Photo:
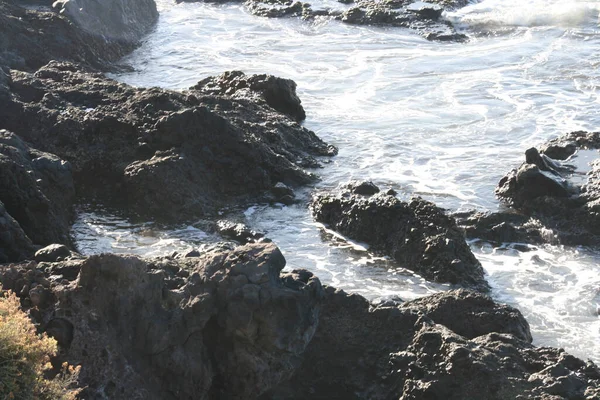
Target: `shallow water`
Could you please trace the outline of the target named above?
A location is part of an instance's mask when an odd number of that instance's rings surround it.
[[[350,26],[328,20],[270,19],[251,16],[241,5],[174,4],[159,0],[161,15],[157,29],[135,53],[123,60],[137,70],[114,77],[137,86],[158,86],[176,89],[189,87],[204,77],[235,68],[250,73],[269,73],[295,80],[307,114],[306,126],[340,149],[340,154],[318,172],[322,178],[316,189],[330,188],[350,179],[370,179],[384,187],[394,187],[402,198],[416,193],[452,211],[469,209],[494,210],[500,206],[492,191],[500,178],[523,160],[525,149],[572,130],[596,130],[600,123],[598,87],[600,80],[600,32],[598,28],[599,2],[520,0],[486,0],[447,15],[472,38],[468,43],[433,43],[405,29]],[[523,253],[509,247],[494,249],[482,242],[471,243],[488,274],[494,298],[519,307],[531,323],[535,344],[564,347],[576,355],[600,361],[600,321],[598,317],[600,294],[599,254],[583,249],[544,246]],[[364,245],[349,242],[314,223],[305,207],[256,205],[245,212],[246,223],[270,236],[284,252],[290,268],[303,267],[314,271],[323,281],[372,298],[395,296],[410,299],[448,288],[426,282],[391,261],[369,255]],[[193,226],[167,230],[155,228],[149,237],[146,229],[106,213],[83,211],[74,227],[79,246],[84,253],[106,251],[166,254],[215,240]],[[346,7],[331,1],[317,4],[339,8]]]

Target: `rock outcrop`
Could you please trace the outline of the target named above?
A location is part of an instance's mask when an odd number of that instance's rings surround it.
[[[288,106],[283,107],[296,118],[301,107],[294,90],[294,82],[271,77],[247,77],[231,80],[232,88],[227,90],[222,79],[217,78],[223,95],[206,94],[208,82],[200,85],[203,91],[194,90],[179,92],[157,89],[137,89],[114,81],[75,64],[52,61],[34,74],[13,71],[10,84],[10,100],[0,114],[0,125],[21,133],[26,140],[41,149],[58,155],[71,163],[78,194],[100,201],[117,205],[141,216],[175,222],[202,215],[214,216],[218,208],[233,202],[271,198],[270,190],[279,182],[292,186],[305,184],[317,178],[304,168],[320,166],[316,157],[336,154],[336,149],[326,144],[315,135],[269,105],[273,98],[285,97],[297,107],[294,114]],[[248,88],[241,93],[239,86],[240,81],[257,83],[256,89]]]
[[[104,1],[86,0],[68,0],[55,3],[59,12],[51,11],[49,4],[44,7],[29,8],[19,6],[24,2],[16,1],[10,2],[4,0],[0,2],[0,66],[32,71],[53,60],[59,60],[85,63],[96,68],[105,69],[113,68],[111,64],[130,52],[137,46],[142,36],[150,31],[158,17],[154,0],[108,0]]]
[[[5,261],[15,261],[33,255],[31,244],[40,245],[48,245],[54,243],[71,244],[69,233],[73,216],[72,209],[75,193],[70,164],[52,154],[42,152],[29,146],[17,134],[4,130],[0,130],[0,200],[2,204],[3,224],[6,228],[0,244],[5,255]]]
[[[132,256],[100,255],[82,259],[75,257],[62,261],[0,265],[0,284],[20,294],[22,303],[39,327],[58,340],[60,352],[55,364],[66,362],[81,366],[79,385],[85,386],[83,398],[208,399],[393,399],[469,399],[475,392],[480,399],[546,398],[595,399],[600,392],[600,370],[590,362],[586,363],[558,349],[532,347],[528,324],[517,309],[497,304],[485,295],[465,290],[451,291],[404,303],[387,302],[375,307],[362,297],[329,287],[322,288],[319,280],[306,270],[282,271],[286,260],[272,243],[258,243],[227,250],[209,252],[199,257],[140,259]]]
[[[538,149],[532,148],[527,150],[524,163],[501,179],[496,189],[496,195],[514,209],[509,212],[486,214],[465,214],[457,216],[461,224],[466,227],[468,235],[498,242],[548,243],[570,245],[600,245],[600,164],[597,158],[591,165],[585,181],[574,179],[574,175],[578,172],[574,166],[569,164],[571,156],[577,156],[577,152],[583,150],[600,149],[600,133],[574,132],[552,140]]]
[[[34,263],[0,267],[0,281],[4,288],[20,293],[25,304],[41,326],[58,340],[61,350],[60,362],[82,365],[79,384],[86,387],[83,398],[206,399],[252,399],[290,377],[301,361],[300,357],[315,332],[323,293],[319,280],[307,271],[297,270],[279,275],[286,261],[272,243],[237,248],[232,251],[207,254],[200,258],[142,260],[129,256],[103,255],[57,263]]]
[[[456,29],[451,22],[445,19],[442,15],[445,10],[453,10],[464,6],[469,3],[463,0],[455,1],[455,0],[419,2],[400,0],[362,0],[354,2],[353,0],[340,0],[341,3],[353,4],[349,9],[332,9],[328,7],[314,7],[311,3],[294,0],[246,0],[242,2],[252,14],[270,18],[299,17],[310,21],[316,18],[328,18],[355,25],[368,25],[398,27],[411,29],[429,40],[461,42],[467,40],[467,36]],[[204,1],[212,3],[221,3],[221,0],[177,0],[177,2],[195,2]]]
[[[531,338],[528,326],[521,314],[511,307],[499,306],[485,296],[465,291],[453,291],[394,306],[372,308],[365,299],[327,286],[318,328],[304,355],[304,362],[290,381],[279,386],[260,399],[284,400],[314,398],[323,399],[450,399],[461,400],[474,398],[488,400],[527,398],[570,398],[593,399],[598,395],[600,372],[594,364],[584,362],[558,349],[536,348],[530,344]]]
[[[456,284],[484,291],[489,289],[484,277],[483,269],[466,242],[463,233],[457,226],[455,220],[433,204],[420,198],[414,198],[409,202],[403,202],[391,195],[380,193],[368,196],[358,194],[353,184],[333,193],[321,193],[314,196],[311,207],[316,220],[353,239],[369,244],[369,249],[391,256],[406,268],[416,272],[426,279],[437,282]]]

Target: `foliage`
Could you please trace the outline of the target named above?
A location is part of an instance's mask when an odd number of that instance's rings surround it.
[[[75,399],[80,390],[74,389],[69,389],[77,380],[79,369],[64,364],[61,372],[53,379],[46,379],[43,374],[51,368],[50,357],[55,356],[57,352],[57,342],[45,334],[39,335],[30,319],[20,308],[20,303],[16,295],[11,292],[5,292],[0,295],[0,399],[27,400],[31,399],[66,400]]]

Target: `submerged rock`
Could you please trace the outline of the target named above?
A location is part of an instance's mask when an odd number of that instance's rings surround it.
[[[489,289],[484,277],[483,269],[466,242],[463,233],[457,226],[455,220],[433,204],[420,198],[413,198],[407,204],[390,195],[378,193],[369,197],[355,194],[359,186],[347,185],[338,192],[317,194],[312,201],[311,207],[316,220],[353,239],[369,244],[370,249],[391,256],[406,268],[415,271],[426,279],[437,282],[456,284],[485,291]]]
[[[258,82],[257,92],[248,87],[242,95],[237,85],[239,80],[232,80],[232,91],[226,90],[224,81],[217,79],[224,95],[206,94],[208,83],[199,90],[180,92],[157,89],[137,89],[114,81],[75,64],[52,62],[34,74],[12,71],[11,101],[5,110],[0,110],[0,125],[22,132],[26,140],[71,162],[78,194],[102,202],[113,203],[133,213],[170,222],[176,222],[203,215],[214,216],[217,209],[227,204],[270,199],[270,190],[278,182],[293,186],[312,182],[317,178],[303,168],[320,166],[315,157],[334,155],[337,149],[324,143],[312,132],[299,125],[267,104],[271,96],[285,96],[292,101],[295,94],[293,81],[281,80],[280,91],[272,88],[268,82],[280,82],[275,77],[243,77],[249,82]]]
[[[69,233],[73,215],[72,207],[75,194],[70,164],[54,155],[42,152],[30,146],[14,133],[0,129],[0,201],[3,205],[4,213],[4,224],[7,228],[2,245],[6,247],[5,252],[14,254],[8,260],[15,261],[31,254],[29,240],[36,245],[48,245],[54,243],[71,244]],[[20,234],[15,222],[22,231]]]

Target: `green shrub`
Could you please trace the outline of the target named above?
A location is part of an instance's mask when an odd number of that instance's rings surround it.
[[[79,368],[70,367],[65,364],[61,373],[54,380],[44,379],[44,371],[51,369],[50,358],[57,353],[57,342],[45,334],[38,335],[34,326],[28,317],[20,308],[20,302],[13,292],[1,292],[0,297],[0,399],[28,400],[33,399],[64,400],[75,399],[80,390],[68,388],[77,380]]]

